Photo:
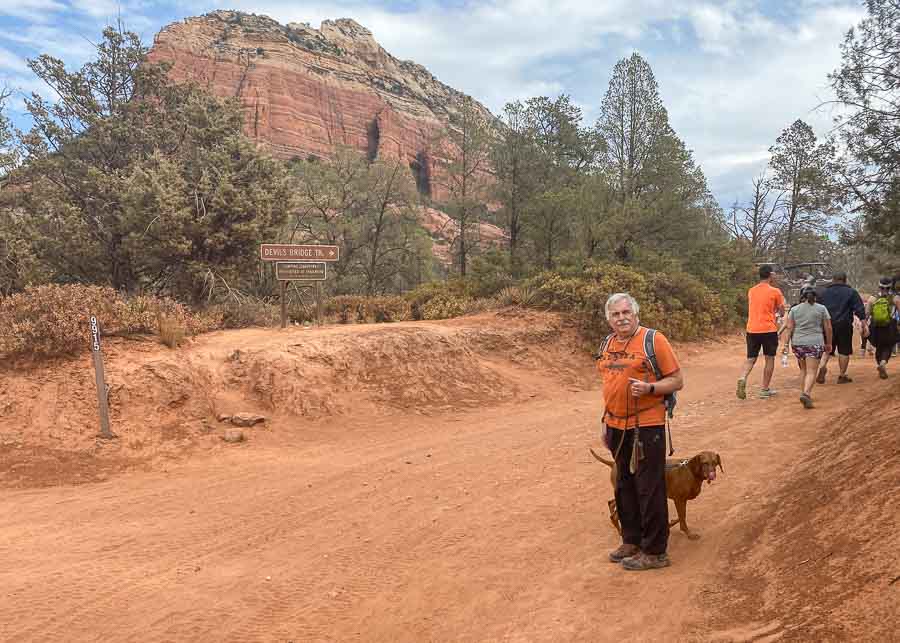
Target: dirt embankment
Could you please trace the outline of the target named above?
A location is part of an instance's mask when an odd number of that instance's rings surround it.
[[[111,423],[117,439],[108,442],[96,439],[99,425],[94,378],[90,355],[0,370],[0,485],[54,484],[102,479],[106,472],[167,458],[181,457],[194,449],[221,448],[221,415],[248,412],[267,416],[266,427],[249,430],[302,432],[324,418],[405,413],[426,415],[536,397],[550,381],[556,387],[583,388],[590,363],[575,336],[556,316],[509,310],[440,323],[411,323],[303,329],[226,331],[202,336],[175,352],[152,342],[113,340],[104,345]]]
[[[900,365],[891,364],[892,380],[878,380],[870,358],[851,361],[854,384],[816,386],[812,411],[800,407],[797,368],[777,369],[774,398],[756,397],[760,373],[753,373],[748,400],[736,400],[733,385],[744,352],[741,338],[676,347],[685,377],[673,433],[679,458],[710,448],[722,456],[726,472],[688,505],[688,522],[703,538],[691,541],[675,530],[668,543],[673,566],[647,574],[630,574],[606,558],[619,539],[607,521],[608,471],[586,453],[598,444],[600,402],[590,361],[572,332],[551,315],[503,313],[439,322],[213,333],[176,352],[151,343],[110,342],[106,349],[116,441],[97,442],[96,396],[89,358],[0,371],[0,555],[0,630],[10,641],[111,640],[497,641],[894,641],[900,614],[900,536],[896,499],[900,450]],[[246,446],[225,445],[217,416],[241,411],[262,413],[269,421],[250,430]],[[95,485],[71,486],[67,483],[101,479],[118,468],[140,469]]]
[[[817,427],[821,434],[811,447],[802,451],[773,494],[740,521],[726,544],[717,581],[702,590],[701,595],[711,602],[712,623],[726,632],[743,620],[735,640],[766,640],[803,641],[900,641],[900,482],[900,386],[893,382],[876,395],[860,395],[855,405],[832,420]]]

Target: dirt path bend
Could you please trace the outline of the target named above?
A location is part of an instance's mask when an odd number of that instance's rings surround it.
[[[605,514],[610,491],[607,470],[588,456],[587,445],[597,445],[598,392],[553,385],[524,366],[518,377],[525,398],[429,417],[400,413],[322,421],[314,433],[276,432],[251,444],[174,464],[164,471],[127,473],[97,484],[8,491],[0,499],[0,639],[11,641],[468,641],[763,640],[779,636],[777,623],[719,632],[702,630],[708,612],[702,595],[746,515],[755,512],[789,475],[794,461],[815,442],[826,422],[865,402],[876,382],[867,372],[853,386],[822,388],[814,412],[800,409],[792,368],[776,372],[779,397],[736,401],[734,383],[742,346],[736,341],[682,350],[687,384],[673,436],[679,456],[710,448],[721,453],[726,472],[687,507],[689,521],[703,536],[695,542],[673,532],[670,545],[673,567],[647,574],[628,573],[607,561],[606,553],[618,543]],[[542,393],[528,398],[529,384]]]

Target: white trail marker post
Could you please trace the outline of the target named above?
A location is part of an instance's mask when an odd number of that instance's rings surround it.
[[[116,437],[111,431],[109,422],[108,403],[108,387],[105,381],[105,376],[104,367],[100,344],[100,333],[99,324],[96,316],[90,316],[91,348],[97,389],[100,426],[100,437],[104,439],[110,439]]]

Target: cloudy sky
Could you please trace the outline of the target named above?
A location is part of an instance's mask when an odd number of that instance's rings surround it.
[[[615,62],[637,50],[651,63],[674,129],[694,152],[723,208],[747,197],[750,180],[765,168],[769,147],[783,129],[799,117],[812,124],[821,136],[829,133],[832,117],[826,104],[831,97],[827,76],[839,63],[839,46],[846,31],[864,17],[863,0],[314,0],[147,1],[143,0],[0,0],[0,82],[23,92],[45,91],[27,69],[24,59],[50,52],[74,68],[88,58],[104,24],[119,17],[149,43],[162,25],[223,7],[267,15],[281,22],[309,22],[316,27],[322,19],[351,17],[372,30],[377,40],[393,55],[423,64],[442,81],[476,97],[497,114],[507,101],[539,95],[569,94],[583,109],[586,123],[594,122]],[[14,114],[21,127],[26,122]],[[21,108],[20,99],[10,107]]]

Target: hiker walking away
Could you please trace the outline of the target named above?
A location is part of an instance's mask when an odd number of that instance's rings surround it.
[[[847,284],[846,272],[840,271],[833,274],[831,284],[817,292],[817,300],[828,309],[831,320],[833,339],[831,351],[823,356],[816,380],[818,384],[825,384],[828,363],[831,356],[838,352],[839,374],[837,380],[838,384],[848,383],[853,380],[846,374],[853,350],[853,325],[854,317],[861,321],[860,330],[861,336],[865,336],[867,332],[865,306],[858,292]]]
[[[861,321],[854,318],[854,323],[855,327],[859,332],[861,340],[860,348],[863,359],[867,353],[874,353],[873,347],[868,345],[870,343],[868,335],[869,331],[867,318]],[[866,331],[863,331],[864,327]]]
[[[866,310],[869,323],[870,335],[869,339],[875,348],[875,356],[879,378],[887,379],[887,365],[897,340],[898,328],[898,316],[900,316],[900,297],[891,289],[891,278],[883,277],[879,282],[879,293],[870,298],[866,305]]]
[[[762,386],[759,395],[762,399],[770,397],[776,393],[770,386],[775,364],[775,358],[779,343],[779,329],[775,318],[784,314],[785,301],[781,290],[774,286],[776,274],[770,265],[762,265],[759,270],[759,283],[748,290],[748,320],[746,328],[746,336],[747,358],[737,385],[736,395],[740,399],[746,399],[746,381],[754,366],[761,348],[765,358]]]
[[[622,530],[622,544],[608,556],[612,562],[620,562],[627,570],[643,570],[665,567],[670,564],[667,552],[669,529],[665,480],[667,399],[684,386],[678,361],[666,337],[658,331],[639,326],[639,304],[626,292],[611,295],[605,305],[606,318],[613,332],[604,341],[597,355],[597,368],[603,383],[604,413],[604,438],[617,463],[615,499]]]
[[[816,292],[814,288],[806,286],[801,289],[801,302],[790,309],[787,320],[787,335],[790,339],[793,352],[798,361],[801,372],[801,389],[800,401],[806,409],[814,408],[811,393],[816,380],[819,362],[823,355],[831,351],[832,339],[832,328],[828,308],[816,302]],[[783,347],[783,353],[787,353],[788,348],[786,340]]]

